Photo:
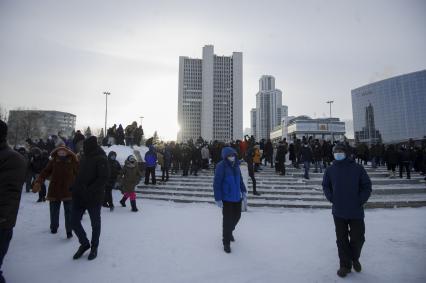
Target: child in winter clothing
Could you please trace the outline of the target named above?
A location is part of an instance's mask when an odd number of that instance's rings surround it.
[[[124,195],[120,202],[120,203],[124,208],[126,205],[125,203],[128,198],[130,198],[131,207],[133,212],[137,212],[138,210],[136,206],[136,198],[135,187],[140,181],[142,174],[138,168],[136,158],[131,154],[126,160],[122,171],[118,177],[118,183],[120,184],[121,190]]]

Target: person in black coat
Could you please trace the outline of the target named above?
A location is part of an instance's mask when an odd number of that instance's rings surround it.
[[[34,175],[34,179],[37,179],[40,174],[47,165],[49,161],[48,155],[47,151],[42,152],[40,148],[36,147],[35,146],[32,150],[31,158],[30,163],[30,169],[33,173]],[[46,186],[44,182],[41,185],[41,189],[39,192],[39,197],[37,201],[38,202],[42,202],[46,201]]]
[[[272,143],[270,139],[269,138],[265,144],[264,151],[265,161],[265,165],[266,167],[268,161],[269,162],[271,163],[271,168],[273,168],[273,147]]]
[[[315,168],[314,172],[317,173],[318,173],[318,166],[321,174],[322,172],[322,147],[318,139],[316,139],[313,144],[312,150],[313,152],[313,157]]]
[[[280,141],[279,144],[277,151],[276,159],[278,163],[278,167],[280,171],[280,175],[285,175],[285,163],[287,151],[287,144],[284,138],[284,141]]]
[[[107,157],[104,151],[98,146],[96,137],[92,136],[84,141],[83,147],[84,155],[81,160],[80,165],[79,172],[72,187],[73,204],[72,209],[72,221],[73,229],[79,240],[80,246],[73,258],[78,259],[89,249],[91,249],[88,259],[92,260],[96,258],[101,230],[101,208],[105,193],[105,187],[109,179],[109,169]],[[86,233],[81,223],[82,216],[87,209],[90,218],[92,229],[92,238],[90,244],[87,238]]]
[[[399,177],[402,178],[403,178],[403,172],[404,168],[405,168],[407,175],[407,179],[409,179],[411,178],[410,173],[410,153],[406,146],[407,145],[402,145],[398,153],[399,167]]]
[[[371,181],[364,168],[353,160],[347,157],[345,146],[338,144],[333,148],[333,152],[335,160],[331,166],[327,168],[324,175],[322,184],[325,197],[332,203],[332,212],[334,219],[340,267],[337,273],[339,277],[344,277],[351,271],[352,265],[357,272],[361,272],[361,265],[359,261],[362,247],[365,241],[365,236],[364,211],[363,206],[368,200],[372,191],[372,186]]]
[[[110,151],[108,155],[108,166],[110,174],[109,177],[108,181],[105,187],[105,197],[103,206],[106,207],[110,208],[110,212],[114,210],[114,207],[112,195],[112,190],[115,186],[115,184],[117,180],[118,175],[120,174],[121,170],[122,169],[120,164],[116,159],[117,154],[113,151]]]
[[[7,132],[7,125],[0,119],[0,282],[5,282],[1,269],[2,264],[9,247],[9,244],[12,238],[14,225],[15,227],[20,202],[22,189],[25,178],[27,167],[26,161],[24,159],[20,154],[10,148],[6,142]]]
[[[396,150],[394,145],[389,145],[386,151],[385,156],[387,167],[388,173],[389,171],[389,176],[394,178],[395,176],[395,170],[398,163],[398,153]]]
[[[307,142],[305,142],[302,147],[300,151],[300,159],[304,164],[304,177],[305,179],[309,179],[309,175],[310,165],[313,159],[313,154],[311,149]]]
[[[251,179],[252,183],[253,191],[253,195],[260,196],[261,194],[257,191],[256,184],[255,174],[254,167],[253,159],[254,155],[254,144],[255,146],[254,140],[250,140],[249,146],[246,152],[245,159],[246,163],[247,161],[248,174]]]

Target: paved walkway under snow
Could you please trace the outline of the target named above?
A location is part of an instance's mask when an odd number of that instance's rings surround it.
[[[78,247],[76,236],[70,240],[66,239],[61,215],[59,232],[55,235],[50,234],[48,204],[35,203],[36,195],[24,193],[13,240],[3,266],[4,275],[8,283],[37,282],[165,282],[319,282],[426,282],[426,208],[389,209],[371,210],[366,211],[366,241],[361,259],[364,271],[359,274],[353,272],[346,279],[340,280],[336,274],[338,263],[333,221],[330,210],[286,209],[252,209],[243,215],[235,234],[236,242],[232,245],[233,253],[228,255],[223,252],[221,242],[221,212],[216,206],[205,204],[181,204],[143,200],[138,200],[139,213],[131,213],[129,208],[117,207],[113,214],[104,208],[102,212],[102,230],[98,258],[92,262],[87,261],[87,252],[81,260],[73,261],[72,256]],[[85,227],[91,227],[87,214],[84,220]],[[116,204],[119,196],[115,191]]]

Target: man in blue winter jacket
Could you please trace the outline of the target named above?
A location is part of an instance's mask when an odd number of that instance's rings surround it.
[[[332,204],[332,211],[334,219],[340,265],[337,275],[344,278],[351,270],[352,266],[356,272],[361,272],[361,265],[359,261],[362,247],[365,241],[365,236],[364,211],[363,206],[369,198],[372,191],[372,185],[369,177],[363,167],[347,157],[346,148],[341,144],[337,144],[333,149],[333,153],[335,160],[331,166],[325,172],[322,185],[325,196]]]
[[[223,239],[224,251],[227,253],[231,253],[230,242],[234,241],[233,232],[241,216],[241,205],[242,199],[246,198],[246,188],[242,179],[239,160],[237,158],[237,153],[232,147],[226,147],[222,149],[222,161],[217,164],[215,172],[213,189],[214,187],[214,195],[216,203],[222,209],[223,219]]]

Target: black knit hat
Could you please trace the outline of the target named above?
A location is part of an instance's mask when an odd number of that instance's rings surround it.
[[[97,149],[98,146],[97,139],[95,136],[91,136],[84,141],[83,146],[83,150],[85,155],[87,155],[93,152]]]
[[[7,125],[4,121],[0,120],[0,142],[2,142],[6,140],[8,129]]]

